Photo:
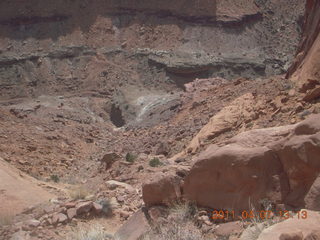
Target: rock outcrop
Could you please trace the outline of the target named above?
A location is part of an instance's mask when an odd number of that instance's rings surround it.
[[[213,116],[210,120],[191,141],[187,148],[187,152],[195,153],[203,143],[208,140],[216,137],[224,132],[229,131],[240,123],[241,121],[248,122],[256,118],[257,116],[256,112],[259,110],[257,106],[259,106],[254,96],[250,92],[236,99],[230,104],[224,108],[217,114]]]
[[[184,198],[201,206],[219,209],[232,209],[236,211],[247,210],[253,207],[258,209],[262,207],[261,201],[267,200],[274,204],[286,204],[291,207],[297,208],[306,207],[310,209],[316,209],[315,201],[319,198],[319,187],[316,180],[319,176],[320,170],[320,115],[314,115],[299,124],[265,129],[257,129],[242,133],[231,139],[222,146],[211,145],[195,159],[195,163],[184,179],[183,192]],[[144,200],[147,205],[161,204],[167,196],[173,196],[169,188],[160,190],[159,185],[165,181],[166,177],[143,187],[149,191],[144,191]],[[157,201],[150,200],[157,193]]]

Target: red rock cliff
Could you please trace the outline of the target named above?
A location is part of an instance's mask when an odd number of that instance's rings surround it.
[[[309,95],[310,100],[314,99],[320,96],[319,86],[320,84],[320,0],[307,0],[306,7],[306,12],[304,26],[304,31],[302,40],[300,44],[296,58],[294,62],[287,73],[287,77],[291,79],[296,85],[299,91],[306,93]]]

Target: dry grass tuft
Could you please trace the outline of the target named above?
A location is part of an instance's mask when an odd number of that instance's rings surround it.
[[[113,239],[113,236],[112,235],[107,233],[103,227],[99,225],[92,225],[85,229],[84,228],[80,228],[74,229],[70,236],[66,239],[69,240],[109,240]]]
[[[13,221],[14,217],[14,213],[10,211],[1,211],[0,214],[0,227],[3,226],[11,225]]]
[[[197,228],[194,222],[195,217],[197,210],[193,205],[187,203],[181,204],[173,206],[169,212],[168,220],[166,223],[162,223],[157,226],[151,231],[144,236],[143,240],[203,240],[205,239],[202,234],[200,229]]]
[[[69,191],[69,193],[70,197],[74,200],[85,199],[90,195],[90,193],[85,187],[81,186],[77,186],[73,188]]]
[[[258,239],[263,230],[281,221],[278,217],[268,218],[262,219],[258,216],[254,216],[256,217],[250,218],[250,225],[242,234],[240,239],[253,240],[254,240]],[[264,210],[269,211],[273,209],[271,202],[269,202],[264,199],[264,203],[263,204]],[[255,213],[257,212],[254,206],[249,203],[249,206],[251,206],[251,211]]]

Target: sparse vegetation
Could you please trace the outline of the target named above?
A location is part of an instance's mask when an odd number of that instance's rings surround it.
[[[78,228],[80,229],[75,229],[71,235],[68,239],[69,240],[106,240],[113,239],[113,236],[105,231],[104,228],[98,225],[92,225],[88,229]]]
[[[113,207],[114,207],[109,199],[103,199],[105,200],[101,200],[97,202],[102,206],[102,212],[106,215],[110,215],[112,213],[113,209]]]
[[[259,236],[263,230],[281,221],[280,220],[280,219],[276,217],[267,217],[263,219],[259,216],[253,216],[255,217],[248,219],[251,223],[249,227],[245,230],[244,235],[245,233],[245,238],[249,240],[254,240],[258,239]],[[265,211],[270,211],[273,209],[272,202],[267,199],[263,199],[258,202],[261,204]],[[259,212],[255,210],[254,206],[249,203],[251,207],[251,211],[254,213]]]
[[[60,180],[59,176],[57,175],[51,175],[50,178],[53,182],[58,183]]]
[[[197,210],[194,205],[186,203],[184,204],[175,205],[169,210],[168,222],[160,224],[153,229],[144,236],[143,240],[203,240],[205,239],[200,230],[195,224],[195,217]]]
[[[152,167],[157,167],[163,165],[163,163],[159,160],[161,159],[154,157],[156,158],[152,158],[149,162],[149,165]]]
[[[131,153],[127,153],[125,159],[126,157],[126,161],[132,163],[136,160],[137,156]]]
[[[90,192],[83,186],[77,186],[73,188],[69,191],[69,193],[70,197],[75,200],[84,199],[90,195]]]

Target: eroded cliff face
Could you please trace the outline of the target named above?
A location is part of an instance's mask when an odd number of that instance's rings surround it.
[[[312,100],[320,96],[320,91],[316,90],[320,82],[320,0],[308,0],[306,6],[305,22],[304,23],[303,38],[299,46],[297,55],[294,62],[288,71],[287,75],[296,85],[299,91],[308,94],[307,100]]]
[[[113,0],[75,1],[0,1],[0,71],[1,75],[0,86],[1,99],[8,99],[26,97],[34,97],[44,94],[54,95],[67,93],[79,94],[84,92],[110,98],[115,96],[115,88],[123,94],[129,85],[139,86],[143,89],[159,92],[159,88],[166,93],[172,90],[181,92],[183,84],[196,78],[220,76],[229,79],[240,76],[251,78],[267,76],[285,72],[299,41],[300,30],[298,26],[304,9],[303,1],[294,0],[289,6],[286,1],[258,1],[249,0],[233,1],[229,0],[219,1],[198,0],[190,1],[117,1]]]

